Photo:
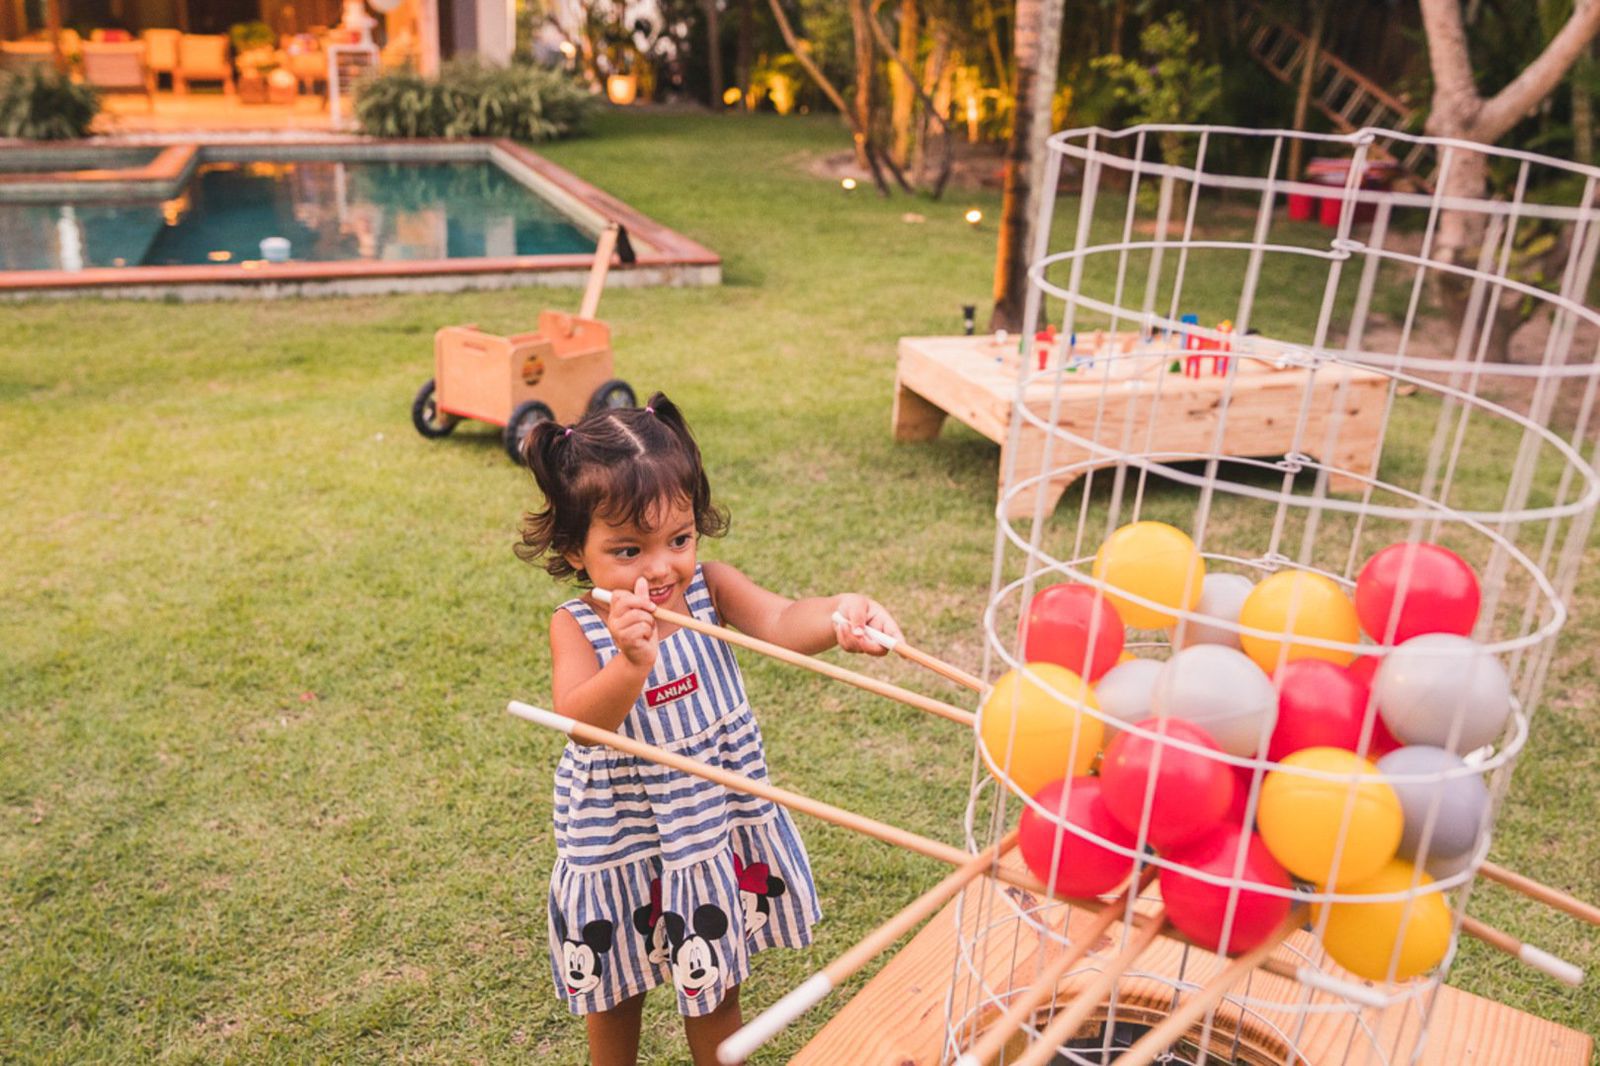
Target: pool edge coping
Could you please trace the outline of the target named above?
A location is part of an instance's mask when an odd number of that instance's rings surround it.
[[[339,281],[371,282],[389,278],[409,283],[395,291],[413,291],[429,278],[446,282],[491,276],[508,283],[540,284],[542,275],[552,275],[549,284],[592,266],[591,254],[554,255],[394,261],[263,262],[91,268],[79,271],[0,271],[0,299],[24,299],[31,296],[122,295],[140,299],[160,294],[143,291],[156,286],[182,298],[184,288],[206,289],[206,298],[225,297],[229,291],[288,285],[297,293],[337,295]],[[596,231],[614,220],[625,227],[636,247],[634,263],[613,262],[613,274],[639,273],[673,279],[680,284],[720,284],[722,259],[713,251],[657,221],[520,144],[507,138],[441,139],[316,139],[281,145],[223,137],[197,137],[183,145],[172,146],[143,170],[149,170],[164,160],[162,174],[176,162],[185,170],[198,163],[201,148],[255,151],[349,148],[353,143],[371,147],[482,149],[484,159],[505,167],[495,154],[502,154],[554,188],[569,209],[577,204],[585,217],[574,220]],[[90,141],[55,142],[64,147],[87,146]],[[188,149],[187,157],[168,154]]]

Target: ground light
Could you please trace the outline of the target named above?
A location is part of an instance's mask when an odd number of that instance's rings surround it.
[[[846,177],[841,180],[841,187],[846,193],[853,192],[857,187],[857,182],[854,178]]]
[[[975,227],[981,223],[983,216],[981,210],[974,208],[970,208],[965,213],[964,217],[966,222],[970,225]]]

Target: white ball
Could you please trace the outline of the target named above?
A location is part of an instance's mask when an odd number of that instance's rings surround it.
[[[1221,622],[1237,624],[1243,603],[1254,587],[1254,583],[1244,575],[1229,573],[1209,573],[1203,580],[1201,596],[1192,610]],[[1240,636],[1237,630],[1193,620],[1180,620],[1180,624],[1173,627],[1174,639],[1181,637],[1183,648],[1201,644],[1216,644],[1237,649],[1241,648]]]
[[[1269,740],[1276,723],[1279,696],[1270,678],[1249,657],[1236,649],[1214,644],[1201,644],[1178,651],[1164,666],[1154,685],[1152,711],[1155,715],[1181,718],[1204,728],[1223,751],[1240,756],[1252,756]]]
[[[1471,866],[1476,850],[1470,849],[1460,855],[1451,857],[1437,857],[1430,855],[1424,866],[1425,871],[1436,881],[1442,881],[1466,870]]]
[[[1404,744],[1432,746],[1464,754],[1498,740],[1511,710],[1509,678],[1499,660],[1471,639],[1453,634],[1429,633],[1405,641],[1385,656],[1374,678],[1373,692],[1382,718],[1395,738]]]
[[[1460,757],[1438,747],[1415,745],[1400,748],[1382,757],[1375,765],[1383,775],[1438,775],[1432,780],[1411,782],[1395,780],[1389,782],[1400,800],[1404,818],[1404,831],[1399,853],[1403,858],[1416,859],[1431,813],[1434,822],[1427,843],[1427,861],[1455,858],[1470,853],[1485,822],[1490,800],[1481,772],[1460,776],[1444,777],[1445,772],[1463,769],[1467,765]]]
[[[1101,677],[1094,690],[1099,709],[1112,719],[1131,724],[1150,717],[1152,709],[1152,693],[1155,683],[1165,664],[1159,661],[1144,659],[1135,659],[1114,667]],[[1107,730],[1116,728],[1108,722]]]

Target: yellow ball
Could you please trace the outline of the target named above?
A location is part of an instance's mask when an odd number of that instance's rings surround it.
[[[1352,600],[1337,583],[1324,575],[1303,571],[1286,571],[1270,576],[1255,586],[1243,603],[1239,617],[1240,625],[1273,633],[1356,644],[1360,635],[1359,621]],[[1322,658],[1342,666],[1353,662],[1356,653],[1255,635],[1241,633],[1242,650],[1270,675],[1284,663],[1304,658]]]
[[[1405,980],[1429,970],[1441,963],[1450,945],[1452,917],[1443,895],[1437,892],[1419,893],[1409,901],[1326,904],[1327,920],[1321,940],[1328,953],[1345,969],[1362,978],[1377,981],[1388,979],[1391,962],[1395,964],[1394,980]],[[1376,875],[1350,888],[1339,887],[1340,892],[1372,895],[1412,891],[1414,865],[1398,858],[1382,868]],[[1432,885],[1432,878],[1423,873],[1417,887]],[[1320,912],[1313,915],[1320,922]]]
[[[1374,875],[1395,857],[1403,835],[1404,815],[1398,796],[1370,761],[1344,749],[1315,746],[1293,753],[1281,765],[1341,775],[1359,775],[1360,780],[1328,780],[1275,769],[1265,777],[1259,798],[1258,821],[1260,834],[1271,855],[1297,877],[1323,885],[1333,882],[1337,891]],[[1342,835],[1343,839],[1335,867],[1335,851]]]
[[[1122,590],[1174,609],[1189,610],[1199,601],[1206,567],[1190,536],[1170,525],[1150,520],[1125,525],[1112,533],[1100,547],[1093,566],[1093,577],[1108,584],[1107,596],[1126,625],[1146,629],[1164,628],[1175,623],[1177,617],[1154,608],[1127,600],[1110,590]]]
[[[1135,661],[1137,657],[1130,651],[1125,650],[1120,653],[1115,665],[1121,665],[1128,662]]]
[[[991,761],[1009,778],[1026,794],[1032,795],[1045,785],[1060,778],[1087,774],[1103,742],[1103,723],[1079,710],[1078,704],[1099,709],[1091,688],[1074,672],[1050,663],[1030,663],[1026,668],[1033,678],[1016,669],[1002,676],[984,701],[980,713],[980,737]]]

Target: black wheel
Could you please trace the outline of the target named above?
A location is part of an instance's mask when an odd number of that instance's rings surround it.
[[[441,414],[438,410],[435,395],[435,379],[429,379],[418,392],[414,400],[411,413],[413,423],[418,432],[426,438],[435,439],[447,436],[456,428],[460,418],[447,414]]]
[[[503,436],[505,448],[511,460],[519,465],[523,465],[522,444],[537,424],[554,418],[553,412],[547,405],[538,401],[527,401],[517,407],[513,412],[505,427]]]
[[[636,396],[630,385],[619,379],[612,379],[596,390],[589,404],[589,411],[594,412],[617,408],[638,406]]]

